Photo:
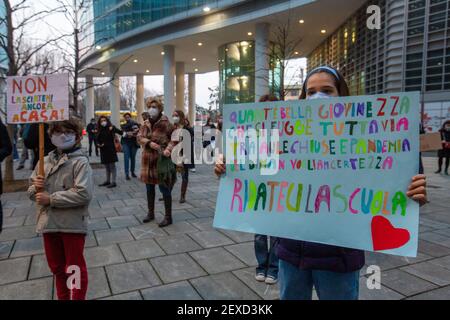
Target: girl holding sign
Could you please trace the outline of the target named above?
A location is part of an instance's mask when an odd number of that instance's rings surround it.
[[[359,283],[360,271],[365,263],[364,251],[296,240],[281,239],[277,249],[277,253],[280,260],[279,267],[280,296],[282,300],[311,300],[314,286],[320,299],[327,300],[357,300],[359,296]],[[308,99],[329,98],[341,96],[350,96],[347,84],[341,74],[336,70],[325,65],[311,71],[307,77],[301,94],[300,99]],[[418,175],[412,178],[412,182],[407,193],[407,196],[423,205],[427,202],[425,175]],[[222,175],[226,169],[224,162],[219,160],[215,168],[215,174]]]
[[[31,175],[32,184],[28,190],[31,200],[36,202],[38,206],[37,232],[43,234],[45,253],[49,267],[55,277],[57,296],[59,300],[85,300],[88,286],[88,274],[84,254],[85,237],[87,233],[88,207],[92,197],[93,188],[92,181],[92,170],[87,157],[81,150],[82,128],[76,120],[70,120],[50,124],[49,134],[52,142],[57,148],[44,159],[45,177],[38,175],[39,164]]]

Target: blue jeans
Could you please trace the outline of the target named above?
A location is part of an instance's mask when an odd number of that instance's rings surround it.
[[[279,268],[279,274],[280,296],[280,300],[312,300],[313,285],[315,287],[319,300],[358,300],[359,294],[359,279],[360,271],[345,273],[339,273],[327,271],[313,270],[302,270],[295,266],[285,261],[280,259]]]
[[[267,276],[271,276],[277,279],[278,277],[278,266],[279,262],[276,253],[276,247],[278,243],[278,238],[274,237],[270,237],[270,247],[268,247],[268,236],[264,235],[260,235],[256,234],[255,237],[255,253],[258,264],[258,266],[256,269],[256,274],[261,273]]]
[[[135,173],[136,160],[136,156],[138,149],[137,145],[125,143],[121,145],[123,146],[124,159],[125,173],[128,177],[130,170],[130,160],[131,162],[131,173]]]
[[[159,185],[159,189],[162,194],[166,197],[171,196],[172,189],[171,191],[169,188]],[[146,184],[147,192],[155,192],[155,185],[153,184]]]

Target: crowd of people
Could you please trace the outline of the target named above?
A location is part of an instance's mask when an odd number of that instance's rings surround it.
[[[62,300],[72,299],[81,300],[86,298],[88,275],[83,253],[88,221],[88,207],[93,195],[93,178],[88,156],[81,150],[82,128],[75,119],[48,125],[46,129],[45,176],[40,175],[36,166],[38,159],[37,126],[24,126],[20,131],[25,147],[33,153],[33,168],[29,196],[38,206],[37,231],[43,234],[45,252],[49,266],[56,279],[57,297]],[[142,114],[143,123],[133,121],[131,114],[125,114],[123,124],[117,128],[105,115],[91,120],[86,129],[89,141],[89,157],[93,151],[99,156],[105,169],[105,181],[99,186],[112,189],[117,187],[117,171],[118,153],[123,152],[125,179],[136,178],[136,158],[138,149],[142,148],[140,180],[145,184],[147,200],[147,215],[142,223],[148,223],[155,220],[156,187],[161,191],[165,214],[158,227],[164,228],[172,224],[172,192],[179,173],[181,177],[181,192],[180,203],[186,202],[190,170],[194,169],[192,152],[190,160],[186,155],[177,163],[172,162],[172,153],[177,144],[186,139],[181,128],[190,132],[191,151],[194,143],[193,128],[182,111],[176,110],[170,115],[164,113],[164,108],[160,101],[148,100],[146,112]],[[365,264],[364,251],[260,235],[255,235],[255,253],[258,263],[254,279],[271,285],[279,282],[281,299],[311,299],[314,286],[320,299],[358,299],[360,270]],[[347,83],[338,71],[329,67],[321,67],[309,72],[299,99],[325,98],[349,95]],[[422,205],[427,202],[426,177],[421,172],[412,178],[407,195]],[[11,153],[13,148],[4,126],[0,121],[0,162]],[[66,268],[70,265],[79,266],[81,274],[81,288],[68,288]],[[450,121],[446,121],[441,132],[443,137],[444,151],[439,153],[440,163],[446,157],[446,174],[449,163]],[[219,156],[214,170],[216,175],[221,176],[226,172],[223,156]],[[276,101],[275,97],[267,95],[261,101]],[[223,121],[220,116],[216,127],[221,130]],[[20,162],[19,169],[23,168],[25,162]],[[207,126],[216,128],[210,121]],[[209,143],[221,143],[213,140]],[[23,153],[23,159],[28,157]]]

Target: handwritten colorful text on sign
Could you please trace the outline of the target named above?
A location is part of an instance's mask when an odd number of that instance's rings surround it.
[[[68,89],[69,85],[67,73],[59,75],[48,75],[20,77],[8,77],[7,82],[8,86],[7,91],[7,122],[11,124],[30,123],[50,122],[67,120],[69,117],[69,110],[68,105],[69,93]]]
[[[391,95],[347,97],[316,100],[230,105],[224,106],[224,145],[227,157],[227,173],[221,180],[214,225],[215,227],[315,242],[352,248],[409,256],[417,256],[419,205],[406,197],[406,192],[412,177],[418,173],[419,161],[419,93],[400,93]],[[256,149],[259,159],[250,158]],[[257,136],[257,143],[248,138]],[[270,174],[262,174],[269,169]]]

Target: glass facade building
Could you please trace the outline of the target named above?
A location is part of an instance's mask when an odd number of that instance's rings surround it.
[[[142,26],[176,14],[217,2],[217,0],[129,0],[125,1],[121,0],[92,0],[92,4],[95,33],[95,43],[100,44],[104,42],[109,41],[120,35],[138,28]]]
[[[359,95],[398,91],[421,91],[423,95],[423,114],[425,125],[430,124],[427,128],[431,131],[436,130],[445,119],[450,119],[450,0],[377,0],[366,4],[358,10],[334,33],[308,56],[308,70],[326,64],[339,68],[349,83],[351,94]],[[367,15],[366,10],[368,4],[378,5],[381,9],[382,30],[369,30],[366,26]]]

